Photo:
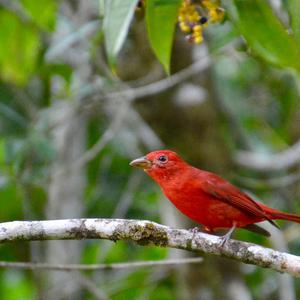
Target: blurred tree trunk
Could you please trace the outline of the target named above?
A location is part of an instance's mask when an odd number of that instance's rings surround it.
[[[60,100],[61,104],[57,104],[53,106],[52,114],[53,132],[53,144],[56,150],[57,154],[56,158],[51,168],[50,180],[48,190],[48,201],[45,214],[47,219],[76,218],[84,217],[83,196],[86,180],[85,171],[84,167],[79,167],[75,164],[85,151],[86,133],[86,117],[76,109],[74,103],[77,99],[66,101]],[[56,30],[52,38],[52,43],[54,47],[68,39],[68,36],[76,34],[78,29],[91,20],[97,6],[96,2],[89,0],[79,1],[62,1],[60,5],[61,14],[66,17],[65,22],[58,23]],[[88,55],[89,43],[88,44],[83,36],[76,44],[70,46],[56,57],[52,58],[55,62],[57,58],[71,65],[73,69],[72,90],[80,91],[91,79],[91,66]],[[81,299],[81,287],[77,279],[76,274],[57,272],[50,272],[46,280],[47,284],[43,292],[43,299],[51,300],[68,299]],[[82,242],[78,241],[48,241],[45,253],[47,263],[76,263],[80,262],[82,249]],[[66,23],[69,29],[66,32]]]
[[[51,169],[51,177],[48,190],[48,201],[46,209],[46,219],[77,218],[84,217],[83,200],[82,202],[85,183],[85,176],[83,167],[76,167],[76,162],[83,153],[85,148],[85,119],[68,104],[64,104],[54,111],[55,122],[57,125],[53,133],[53,143],[56,148],[57,156]],[[43,298],[48,300],[71,299],[80,299],[80,287],[72,273],[56,272],[49,272],[47,282],[49,286],[45,287]],[[50,263],[80,263],[82,244],[80,241],[48,241],[46,249],[46,261]]]

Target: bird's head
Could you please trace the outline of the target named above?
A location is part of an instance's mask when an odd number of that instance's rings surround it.
[[[175,152],[168,150],[158,150],[149,153],[145,156],[136,159],[130,162],[131,167],[132,166],[141,168],[153,178],[156,180],[169,179],[173,175],[182,170],[187,165]]]

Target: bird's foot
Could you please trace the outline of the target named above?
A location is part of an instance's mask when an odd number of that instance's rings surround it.
[[[224,246],[228,241],[230,239],[230,235],[229,237],[226,233],[225,235],[219,237],[220,241],[220,246],[223,247],[224,247]]]
[[[233,225],[228,232],[224,235],[219,237],[220,241],[220,246],[223,247],[224,247],[224,246],[230,239],[230,238],[236,227],[237,226]]]

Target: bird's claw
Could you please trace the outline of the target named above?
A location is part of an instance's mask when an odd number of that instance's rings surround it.
[[[220,246],[223,247],[224,247],[227,242],[229,241],[230,237],[230,235],[229,237],[226,233],[225,235],[219,237],[220,241]]]
[[[235,223],[228,232],[224,235],[220,237],[220,246],[222,247],[226,246],[224,245],[229,241],[232,234],[236,227]]]

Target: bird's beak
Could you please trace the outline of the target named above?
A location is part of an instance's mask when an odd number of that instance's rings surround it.
[[[138,167],[143,169],[146,170],[151,168],[152,164],[152,162],[148,159],[145,157],[140,157],[142,158],[138,158],[130,162],[130,166]]]

